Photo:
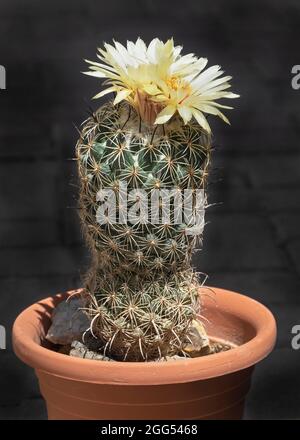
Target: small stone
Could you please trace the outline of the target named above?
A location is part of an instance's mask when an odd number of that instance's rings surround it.
[[[193,320],[191,326],[188,331],[187,336],[187,341],[183,347],[183,351],[191,357],[196,357],[208,354],[210,353],[210,342],[203,325],[199,320]]]
[[[86,306],[87,300],[82,296],[73,295],[68,300],[60,302],[53,312],[52,317],[52,323],[47,334],[46,339],[55,344],[65,345],[70,344],[76,339],[80,340],[83,334],[90,326],[90,319],[82,309]]]
[[[156,362],[171,361],[184,360],[189,359],[187,357],[176,355],[172,355],[174,356],[167,356],[156,360],[158,361]]]
[[[93,351],[87,348],[87,347],[84,343],[77,340],[74,340],[71,345],[71,349],[69,354],[70,356],[82,358],[95,360],[106,361],[113,361],[114,363],[114,360],[105,356],[99,352]]]
[[[81,357],[83,358],[87,350],[87,347],[81,342],[77,340],[76,340],[72,342],[71,346],[70,355],[72,356]]]
[[[228,344],[217,342],[213,342],[212,341],[211,346],[210,354],[213,354],[225,351],[227,351],[233,348],[233,347]]]

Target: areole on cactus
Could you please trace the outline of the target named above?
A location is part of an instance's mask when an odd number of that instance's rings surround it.
[[[127,48],[115,41],[114,46],[105,44],[105,50],[99,49],[99,62],[90,62],[90,70],[87,74],[104,79],[108,88],[99,93],[96,98],[111,92],[116,94],[114,101],[105,103],[84,122],[76,150],[80,182],[80,214],[84,233],[92,255],[92,265],[85,278],[85,287],[92,299],[88,311],[92,319],[90,328],[92,335],[101,341],[105,353],[114,359],[132,361],[153,360],[178,354],[188,355],[191,328],[200,327],[204,331],[199,320],[201,315],[199,293],[200,281],[191,264],[192,253],[201,242],[203,222],[195,226],[192,221],[206,206],[205,190],[211,151],[210,127],[204,114],[216,115],[229,122],[218,108],[231,108],[216,102],[222,98],[234,98],[238,96],[228,91],[230,76],[223,77],[219,65],[204,70],[208,60],[190,54],[181,56],[181,47],[175,46],[172,39],[165,43],[155,38],[148,46],[139,38],[135,43],[127,41]],[[156,208],[143,204],[143,196],[149,201],[158,192]],[[177,209],[189,204],[191,217],[180,215]],[[131,197],[121,200],[120,190],[123,184]],[[109,207],[107,198],[110,193],[116,203]],[[167,216],[164,196],[168,190],[169,194]],[[157,215],[154,222],[153,211]]]

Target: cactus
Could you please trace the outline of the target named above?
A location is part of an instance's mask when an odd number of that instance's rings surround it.
[[[112,76],[112,83],[117,84],[107,90],[116,92],[115,102],[106,102],[84,122],[76,150],[80,183],[79,209],[83,231],[92,256],[92,264],[85,278],[85,288],[90,294],[91,334],[101,342],[104,354],[116,360],[147,361],[184,353],[185,344],[190,342],[189,331],[200,316],[199,286],[201,282],[191,266],[192,253],[201,241],[203,225],[199,223],[195,231],[193,221],[197,216],[197,212],[205,207],[205,197],[198,201],[197,190],[205,190],[211,147],[209,127],[198,106],[190,120],[179,107],[174,112],[157,94],[151,95],[158,88],[165,93],[164,88],[152,72],[145,89],[131,87],[127,91],[116,78],[116,61],[107,56],[118,50],[125,55],[118,42],[113,52],[108,44],[106,53],[102,51],[102,61],[111,66],[107,72],[101,64],[91,62],[91,76],[107,77]],[[178,55],[172,60],[175,49],[168,41],[165,45],[155,39],[161,63],[165,51],[173,63],[178,59]],[[176,211],[183,194],[189,195],[182,200],[191,208],[187,218]],[[179,87],[183,80],[172,77],[166,80],[172,90]],[[147,202],[158,193],[155,209]],[[163,196],[170,188],[173,192],[167,203]],[[199,65],[200,60],[190,57],[190,66]],[[149,68],[156,63],[148,61],[140,64]],[[130,196],[124,198],[121,193],[125,187]],[[114,203],[107,207],[108,195]],[[132,46],[129,41],[127,50],[133,52]],[[136,46],[143,44],[138,39]],[[206,103],[206,111],[211,109]]]

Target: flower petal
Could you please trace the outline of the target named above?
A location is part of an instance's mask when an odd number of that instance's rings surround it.
[[[89,71],[85,72],[82,72],[83,74],[99,78],[106,78],[107,76],[103,72],[97,71]]]
[[[176,111],[176,107],[173,105],[169,105],[163,109],[158,115],[155,121],[155,124],[163,124],[167,122],[173,116]]]
[[[203,113],[196,109],[192,109],[193,115],[199,124],[207,133],[211,133],[211,129]]]
[[[184,122],[185,125],[188,121],[189,122],[193,115],[192,110],[192,109],[186,106],[183,106],[178,108],[178,111]]]
[[[143,87],[143,90],[150,95],[157,95],[161,93],[161,90],[154,84],[148,84]]]
[[[227,117],[220,111],[212,105],[202,103],[201,107],[201,111],[210,114],[214,114],[212,115],[218,116],[225,122],[230,125],[230,123]]]
[[[114,86],[112,87],[110,87],[102,91],[94,96],[93,99],[97,99],[103,96],[105,96],[105,95],[113,92],[116,91],[116,87]]]
[[[114,101],[114,105],[118,104],[120,102],[125,99],[131,94],[131,90],[124,89],[122,90],[117,92],[117,94]]]

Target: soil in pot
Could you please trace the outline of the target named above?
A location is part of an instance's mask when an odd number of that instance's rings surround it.
[[[59,353],[75,357],[98,360],[99,361],[116,361],[103,354],[103,352],[94,350],[92,348],[80,341],[75,341],[71,344],[54,346],[53,350]],[[206,347],[201,350],[196,357],[206,356],[211,355],[229,350],[235,348],[235,345],[221,341],[210,340],[209,347]],[[169,361],[184,360],[188,358],[188,357],[176,355],[174,356],[168,356],[164,358],[160,359],[160,361]]]

